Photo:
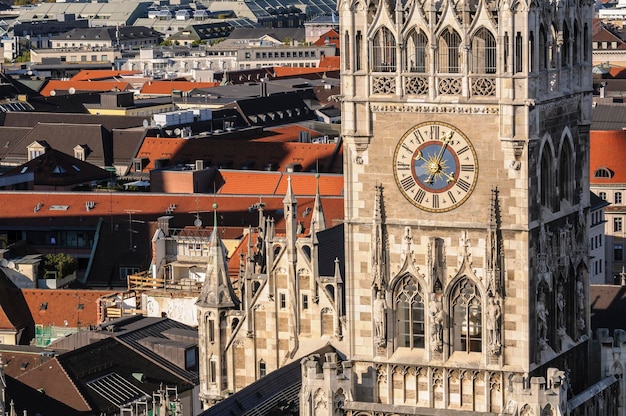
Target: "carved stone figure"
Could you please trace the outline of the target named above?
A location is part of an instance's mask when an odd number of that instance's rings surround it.
[[[385,296],[383,292],[379,291],[376,296],[373,303],[374,318],[375,328],[375,339],[379,345],[383,345],[386,340],[386,305]]]
[[[487,312],[487,318],[488,340],[490,346],[492,351],[495,352],[499,351],[501,345],[500,336],[501,314],[502,316],[501,306],[498,299],[494,297],[490,297],[486,312]]]
[[[557,309],[557,325],[559,329],[565,329],[565,311],[566,303],[565,298],[563,294],[563,288],[562,284],[559,284],[557,290],[557,297],[556,301]]]
[[[549,312],[546,306],[544,293],[540,293],[536,306],[537,324],[537,332],[538,340],[545,342],[547,339],[547,319]]]
[[[431,336],[431,347],[433,351],[441,351],[443,347],[443,331],[444,317],[443,306],[441,300],[437,298],[436,294],[431,294],[431,300],[429,308],[430,314]]]

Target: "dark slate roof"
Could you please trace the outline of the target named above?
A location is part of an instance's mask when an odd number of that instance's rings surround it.
[[[34,337],[34,329],[35,323],[28,307],[28,305],[21,290],[17,288],[7,276],[0,269],[0,329],[7,330],[15,330],[22,333],[18,336],[17,343],[21,345],[28,345]]]
[[[80,114],[66,114],[39,112],[32,112],[27,114],[23,113],[5,113],[2,126],[19,127],[33,127],[39,123],[61,123],[84,124],[99,124],[111,132],[114,128],[118,129],[143,126],[144,117],[104,115]]]
[[[161,33],[149,28],[142,26],[124,26],[119,28],[113,27],[103,27],[81,28],[77,28],[60,35],[52,37],[52,40],[78,40],[83,41],[100,40],[107,40],[112,42],[116,41],[116,29],[119,33],[120,41],[128,41],[136,39],[141,39],[159,37],[163,35]]]
[[[231,32],[227,39],[258,39],[264,36],[270,36],[282,42],[286,38],[303,43],[306,39],[305,29],[303,28],[237,28]]]
[[[88,183],[95,180],[105,180],[110,178],[110,172],[91,164],[75,158],[67,154],[51,148],[46,150],[45,153],[33,159],[26,163],[4,173],[2,177],[15,176],[34,173],[34,185],[67,186]]]
[[[300,359],[295,361],[280,368],[270,373],[236,393],[221,401],[200,414],[199,416],[244,416],[248,415],[263,416],[273,414],[292,414],[290,413],[275,413],[278,407],[288,407],[297,410],[299,405],[299,395],[302,382]],[[310,353],[323,355],[323,354],[337,351],[328,344],[318,350]]]
[[[52,344],[51,348],[73,349],[82,347],[97,339],[112,337],[129,348],[149,359],[154,365],[164,368],[187,383],[197,385],[199,381],[198,370],[187,370],[176,365],[157,351],[153,350],[149,345],[154,343],[155,337],[162,339],[164,343],[177,342],[191,344],[187,341],[172,334],[172,330],[177,329],[194,331],[192,327],[168,318],[159,318],[145,317],[140,314],[103,323],[93,330],[76,333],[62,339]],[[147,339],[151,342],[141,342]]]
[[[61,415],[72,416],[84,415],[84,413],[78,411],[50,397],[44,392],[39,391],[9,376],[5,376],[6,380],[5,402],[7,411],[12,403],[15,414],[19,415],[26,414],[30,415],[55,416]]]
[[[270,96],[239,100],[233,105],[247,121],[249,125],[266,126],[279,125],[307,120],[311,120],[316,118],[314,112],[308,107],[297,93],[286,93],[284,94],[275,94]],[[283,117],[278,116],[281,112]]]
[[[339,259],[339,264],[341,276],[345,281],[345,276],[344,231],[344,226],[342,224],[336,226],[317,233],[317,238],[319,242],[318,250],[319,266],[319,270],[320,276],[334,276],[335,272],[335,259]]]
[[[591,316],[591,321],[592,331],[595,333],[598,328],[607,328],[612,333],[614,329],[626,329],[626,287],[614,285],[590,285]]]
[[[604,104],[598,104],[593,108],[591,130],[623,130],[626,125],[626,106],[619,104],[610,105]]]
[[[611,204],[610,203],[604,199],[601,198],[593,192],[590,192],[590,209],[593,210],[597,210],[607,206]]]

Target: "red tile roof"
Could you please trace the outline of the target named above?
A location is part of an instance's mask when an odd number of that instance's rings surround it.
[[[76,290],[22,289],[23,293],[35,323],[46,326],[66,326],[71,328],[86,327],[99,324],[98,313],[98,298],[104,296],[117,293],[112,291]],[[46,308],[42,309],[42,303],[47,303]]]
[[[325,56],[320,60],[319,67],[320,69],[331,70],[339,70],[340,68],[340,56]]]
[[[154,160],[166,158],[175,163],[182,161],[192,162],[199,159],[209,160],[212,164],[217,165],[221,162],[230,161],[234,168],[239,168],[243,164],[249,162],[255,162],[254,169],[262,169],[267,163],[274,163],[278,165],[278,170],[284,171],[289,164],[300,164],[303,171],[310,171],[315,170],[316,166],[321,166],[320,171],[339,173],[342,168],[342,145],[334,143],[325,144],[292,142],[282,143],[264,143],[252,141],[243,142],[236,139],[222,140],[211,137],[190,139],[172,138],[156,138],[152,137],[144,140],[137,154],[136,158],[148,158],[148,163],[143,167],[146,172],[154,168]]]
[[[127,75],[134,75],[141,74],[141,71],[137,70],[92,70],[84,69],[75,75],[69,80],[74,81],[85,81],[104,80],[122,76]]]
[[[204,82],[182,81],[151,81],[144,84],[140,92],[141,94],[152,95],[170,95],[174,90],[181,91],[190,91],[197,88],[212,88],[220,85],[219,82]]]
[[[236,170],[219,170],[225,181],[225,183],[219,191],[221,195],[233,194],[250,195],[284,195],[286,190],[287,177],[292,175],[292,189],[296,195],[315,195],[317,183],[316,175],[312,173],[293,173],[256,171]],[[343,196],[343,175],[330,175],[324,174],[319,177],[320,196]]]
[[[44,96],[50,96],[52,91],[69,91],[72,87],[76,92],[87,91],[127,91],[131,86],[128,82],[110,81],[84,81],[62,80],[49,80],[45,85],[40,92]]]
[[[320,132],[295,124],[294,124],[284,126],[267,128],[264,132],[268,134],[261,137],[255,138],[250,141],[259,142],[287,142],[298,141],[301,132],[308,132],[310,137],[313,138],[323,136]]]
[[[340,47],[340,43],[339,34],[334,30],[332,29],[321,35],[319,39],[313,43],[313,45],[318,46],[325,46],[327,43],[335,45],[338,49]]]
[[[244,218],[250,223],[255,224],[256,212],[249,211],[249,207],[259,202],[259,195],[160,194],[123,192],[110,193],[106,192],[73,193],[58,192],[54,193],[8,191],[0,193],[0,224],[14,226],[27,223],[33,227],[65,226],[80,223],[93,225],[101,221],[112,222],[127,221],[129,212],[135,212],[133,218],[155,221],[159,217],[163,216],[171,205],[176,206],[171,215],[188,220],[191,225],[197,211],[202,212],[204,218],[209,217],[214,202],[218,203],[219,225],[228,226],[239,225]],[[343,197],[326,196],[322,201],[328,227],[343,221]],[[298,203],[299,218],[303,218],[304,226],[308,227],[310,216],[301,217],[306,208],[313,209],[314,194],[303,196],[295,192]],[[261,198],[266,205],[266,212],[283,210],[283,195],[265,195]],[[292,181],[293,189],[299,189],[300,175],[294,174]],[[276,218],[276,230],[284,229],[284,218]],[[86,211],[85,203],[92,200],[94,207]],[[42,204],[39,210],[34,209],[38,204]],[[212,223],[212,219],[207,224]]]
[[[592,130],[590,133],[590,182],[595,185],[600,184],[622,184],[626,183],[626,171],[624,168],[624,160],[626,160],[626,131],[598,131]],[[594,177],[594,173],[601,168],[606,168],[613,172],[613,178],[600,178]]]

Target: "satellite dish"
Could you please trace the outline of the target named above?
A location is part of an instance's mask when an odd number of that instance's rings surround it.
[[[142,124],[144,128],[148,128],[149,127],[149,123],[147,119],[144,119],[142,123]]]
[[[50,96],[54,96],[56,95],[56,91],[55,90],[51,90],[50,92]]]
[[[181,132],[181,129],[180,128],[176,128],[174,131],[174,133],[176,136],[180,136]]]
[[[70,87],[68,90],[69,94],[75,94],[76,90],[74,87]]]

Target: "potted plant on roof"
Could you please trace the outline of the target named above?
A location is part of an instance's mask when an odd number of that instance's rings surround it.
[[[76,279],[77,261],[70,255],[63,253],[58,253],[54,254],[48,254],[44,256],[41,277],[38,284],[38,288],[47,288],[54,289],[66,286],[68,284]]]

